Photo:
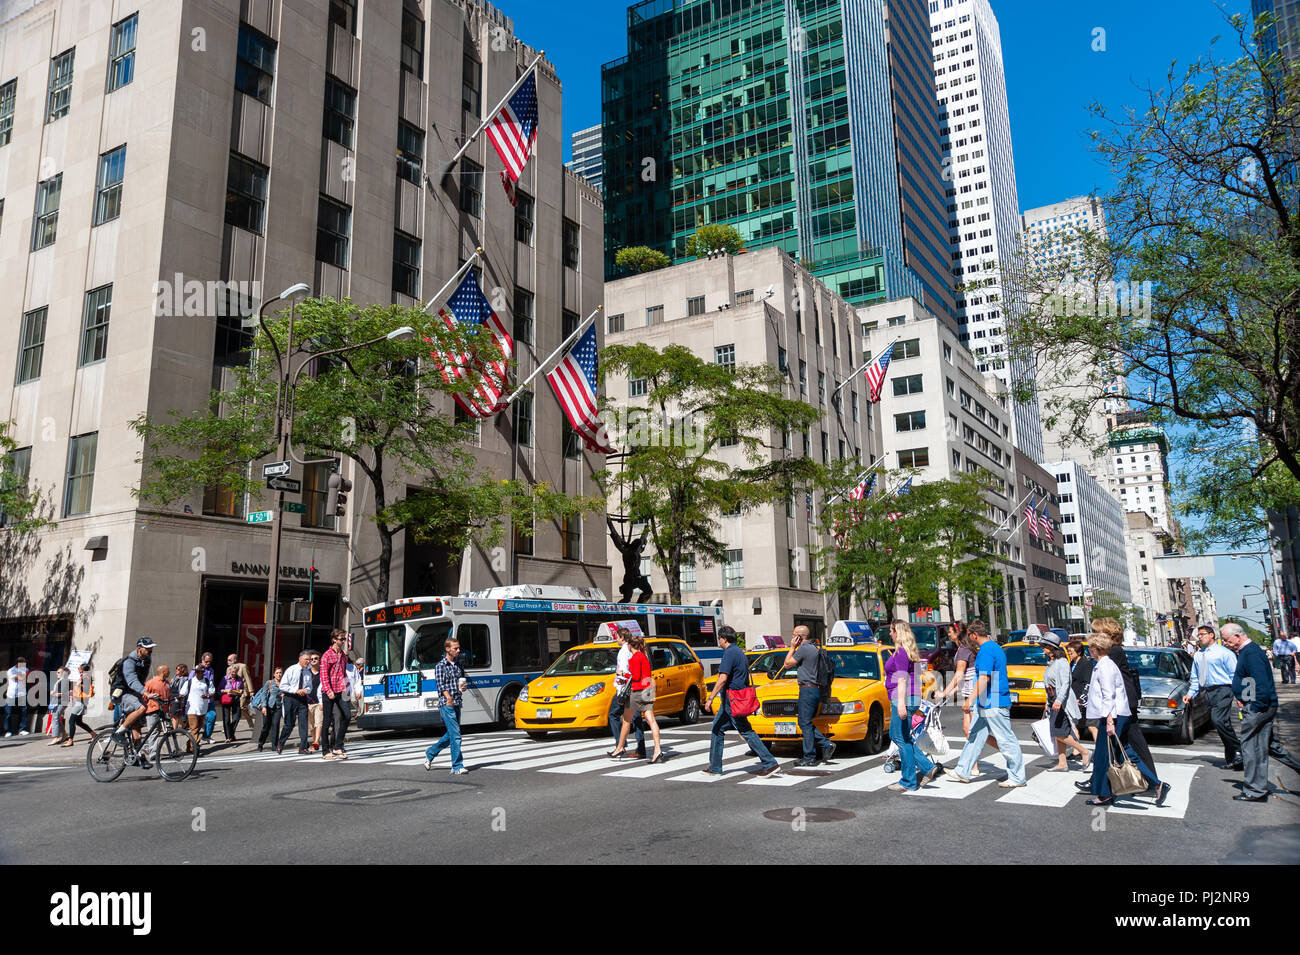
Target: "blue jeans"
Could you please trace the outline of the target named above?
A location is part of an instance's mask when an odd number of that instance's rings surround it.
[[[1096,723],[1098,730],[1098,738],[1093,755],[1093,770],[1091,780],[1091,794],[1108,799],[1113,796],[1107,773],[1111,758],[1111,748],[1105,718],[1097,718]],[[1117,716],[1116,721],[1116,739],[1124,748],[1128,756],[1137,766],[1140,772],[1150,786],[1158,785],[1159,781],[1152,770],[1138,757],[1131,743],[1128,742],[1128,735],[1132,720],[1132,716]]]
[[[443,705],[438,708],[446,730],[444,735],[426,750],[426,760],[433,760],[450,742],[452,765],[452,770],[463,769],[461,745],[460,719],[461,707]]]
[[[206,712],[205,717],[203,737],[203,741],[210,741],[215,727],[217,711],[215,702],[209,700],[209,706]]]
[[[799,726],[802,734],[803,754],[805,759],[814,759],[818,751],[824,751],[831,746],[830,740],[821,733],[812,722],[817,714],[821,700],[821,690],[817,687],[808,687],[800,686],[797,708]]]
[[[616,693],[612,701],[608,712],[609,726],[616,744],[621,734],[622,719],[625,707],[620,704]],[[636,751],[639,756],[646,756],[645,735],[645,724],[643,718],[638,715],[633,721],[632,728],[635,733],[636,743]]]
[[[7,701],[5,708],[5,732],[16,734],[27,728],[28,706],[25,699],[19,702]],[[19,715],[16,721],[12,715],[14,710],[19,710]]]
[[[1019,742],[1011,728],[1009,707],[984,709],[977,705],[975,717],[971,724],[970,733],[961,753],[956,771],[959,776],[969,778],[990,733],[998,743],[999,750],[1006,759],[1009,782],[1025,784],[1024,759]]]
[[[709,769],[713,772],[721,772],[724,735],[728,728],[736,730],[749,746],[764,768],[770,768],[779,765],[777,761],[752,729],[747,717],[732,716],[729,703],[724,690],[720,697],[721,706],[713,721],[711,731]]]
[[[919,788],[918,772],[922,775],[928,774],[934,767],[934,763],[914,743],[911,732],[910,719],[907,713],[893,704],[889,729],[890,740],[899,747],[901,762],[901,773],[900,784],[911,791]]]

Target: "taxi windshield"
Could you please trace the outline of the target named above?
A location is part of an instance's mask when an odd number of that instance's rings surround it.
[[[561,656],[545,671],[544,676],[603,674],[614,674],[616,667],[617,647],[588,647],[569,650]]]
[[[755,657],[749,667],[749,671],[757,673],[765,673],[772,669],[780,667],[788,654],[788,650],[782,649],[768,652]]]
[[[1008,665],[1021,665],[1044,666],[1049,662],[1043,649],[1039,645],[1031,646],[1009,646],[1005,647],[1006,660]]]
[[[828,651],[835,664],[835,679],[881,680],[880,656],[873,652],[849,651]],[[780,673],[777,679],[795,679],[797,672],[797,666],[791,666]]]

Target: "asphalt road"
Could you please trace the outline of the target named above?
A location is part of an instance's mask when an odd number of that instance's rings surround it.
[[[777,750],[786,774],[766,781],[751,775],[757,765],[736,735],[728,735],[724,778],[703,776],[709,726],[666,726],[666,750],[678,754],[665,765],[607,761],[608,737],[578,736],[533,742],[517,731],[474,731],[465,738],[467,776],[451,777],[446,752],[431,773],[423,769],[424,738],[380,733],[350,744],[348,762],[259,754],[249,745],[204,756],[191,779],[176,784],[131,767],[111,785],[93,782],[84,768],[84,746],[76,748],[79,766],[0,766],[0,794],[4,807],[0,857],[7,862],[78,864],[111,858],[116,864],[225,862],[524,863],[884,862],[893,859],[917,863],[1293,863],[1300,855],[1300,798],[1279,792],[1266,804],[1234,803],[1238,775],[1227,771],[1213,734],[1183,748],[1153,737],[1158,773],[1176,786],[1165,808],[1139,796],[1097,812],[1071,793],[1079,773],[1046,773],[1052,762],[1027,743],[1029,787],[1010,791],[997,788],[1002,758],[986,749],[985,777],[970,787],[943,779],[917,794],[890,793],[882,756],[842,755],[829,767],[793,772],[797,750]],[[1274,761],[1269,778],[1299,790],[1297,775]],[[1028,720],[1016,719],[1017,736],[1029,739]]]

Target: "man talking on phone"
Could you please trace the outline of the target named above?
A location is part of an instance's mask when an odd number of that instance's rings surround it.
[[[794,765],[798,767],[812,767],[818,763],[817,754],[823,762],[831,760],[836,746],[812,724],[821,704],[821,690],[818,680],[818,664],[821,651],[811,638],[809,628],[801,625],[794,628],[791,647],[782,667],[797,665],[796,677],[799,689],[797,710],[803,745],[803,758]]]

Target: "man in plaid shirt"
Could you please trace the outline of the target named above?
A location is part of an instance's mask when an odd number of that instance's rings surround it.
[[[440,703],[440,714],[446,730],[445,735],[426,750],[425,770],[432,770],[434,758],[450,743],[453,775],[461,775],[469,772],[462,763],[460,721],[463,689],[467,682],[462,668],[457,661],[460,651],[458,639],[449,636],[444,644],[445,656],[434,668]]]
[[[323,759],[328,760],[347,758],[344,748],[345,735],[350,721],[350,709],[347,701],[346,656],[347,632],[336,628],[331,634],[331,646],[321,657],[321,702],[323,706],[322,741]]]

